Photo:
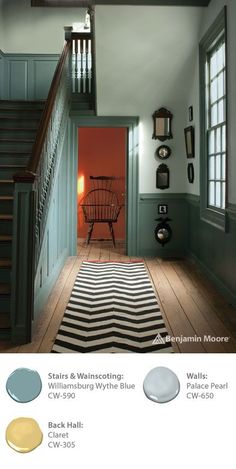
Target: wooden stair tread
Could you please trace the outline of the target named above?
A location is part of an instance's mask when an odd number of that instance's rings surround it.
[[[7,150],[0,150],[0,156],[1,154],[4,155],[13,155],[17,154],[24,155],[28,156],[32,154],[31,153],[29,150],[16,150],[18,151],[9,149]]]
[[[21,138],[23,139],[17,138],[0,138],[0,143],[3,142],[30,142],[30,143],[34,142],[34,139],[25,139]]]
[[[13,180],[11,179],[1,179],[0,182],[0,184],[13,184]]]
[[[10,284],[1,283],[0,286],[0,294],[4,294],[6,295],[10,294],[11,288],[10,289]]]
[[[0,100],[0,104],[3,103],[19,103],[30,104],[28,103],[33,104],[31,103],[36,104],[44,104],[45,102],[45,100],[44,99],[34,100],[30,100],[16,99],[12,100],[6,99],[2,99],[4,100]]]
[[[0,214],[0,220],[13,220],[13,215],[9,214]]]
[[[7,195],[3,195],[1,196],[0,197],[0,201],[12,201],[14,198],[15,197]]]
[[[19,131],[17,130],[22,131],[33,131],[37,130],[37,128],[27,127],[0,127],[0,131]]]
[[[12,263],[11,264],[11,259],[0,259],[0,267],[11,267]]]
[[[0,169],[13,168],[25,168],[25,165],[19,164],[0,164]]]
[[[0,242],[11,242],[12,240],[12,236],[10,235],[0,235]]]

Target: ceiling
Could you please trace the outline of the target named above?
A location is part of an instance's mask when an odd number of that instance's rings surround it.
[[[59,7],[57,6],[66,7],[85,7],[92,4],[93,5],[142,5],[172,6],[208,6],[211,0],[86,0],[31,0],[31,6]]]

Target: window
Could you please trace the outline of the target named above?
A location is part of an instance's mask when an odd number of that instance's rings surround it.
[[[207,55],[205,78],[206,83],[207,123],[207,132],[208,182],[208,206],[225,210],[226,175],[226,85],[225,87],[226,80],[225,45],[225,39],[223,35]]]
[[[225,18],[226,8],[221,13],[200,44],[200,71],[201,139],[201,216],[204,220],[212,223],[220,228],[225,229],[225,216],[227,185],[227,175],[226,171],[227,163],[227,149],[226,145],[227,125],[227,98],[226,75],[226,31]]]

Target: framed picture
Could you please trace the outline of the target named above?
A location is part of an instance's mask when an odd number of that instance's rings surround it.
[[[193,121],[193,106],[189,106],[188,110],[189,116],[189,121]]]
[[[187,158],[194,158],[195,154],[194,149],[194,127],[192,126],[190,126],[184,129],[185,137],[185,142]]]
[[[189,163],[187,167],[187,174],[189,183],[193,183],[194,181],[194,168],[193,163]]]

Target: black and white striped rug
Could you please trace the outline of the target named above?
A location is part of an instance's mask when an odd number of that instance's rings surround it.
[[[93,262],[87,261],[82,263],[78,274],[52,350],[53,353],[68,353],[78,352],[82,353],[93,352],[137,352],[141,353],[154,352],[173,352],[170,344],[165,342],[165,336],[168,335],[153,288],[143,262],[126,263],[122,262]]]

